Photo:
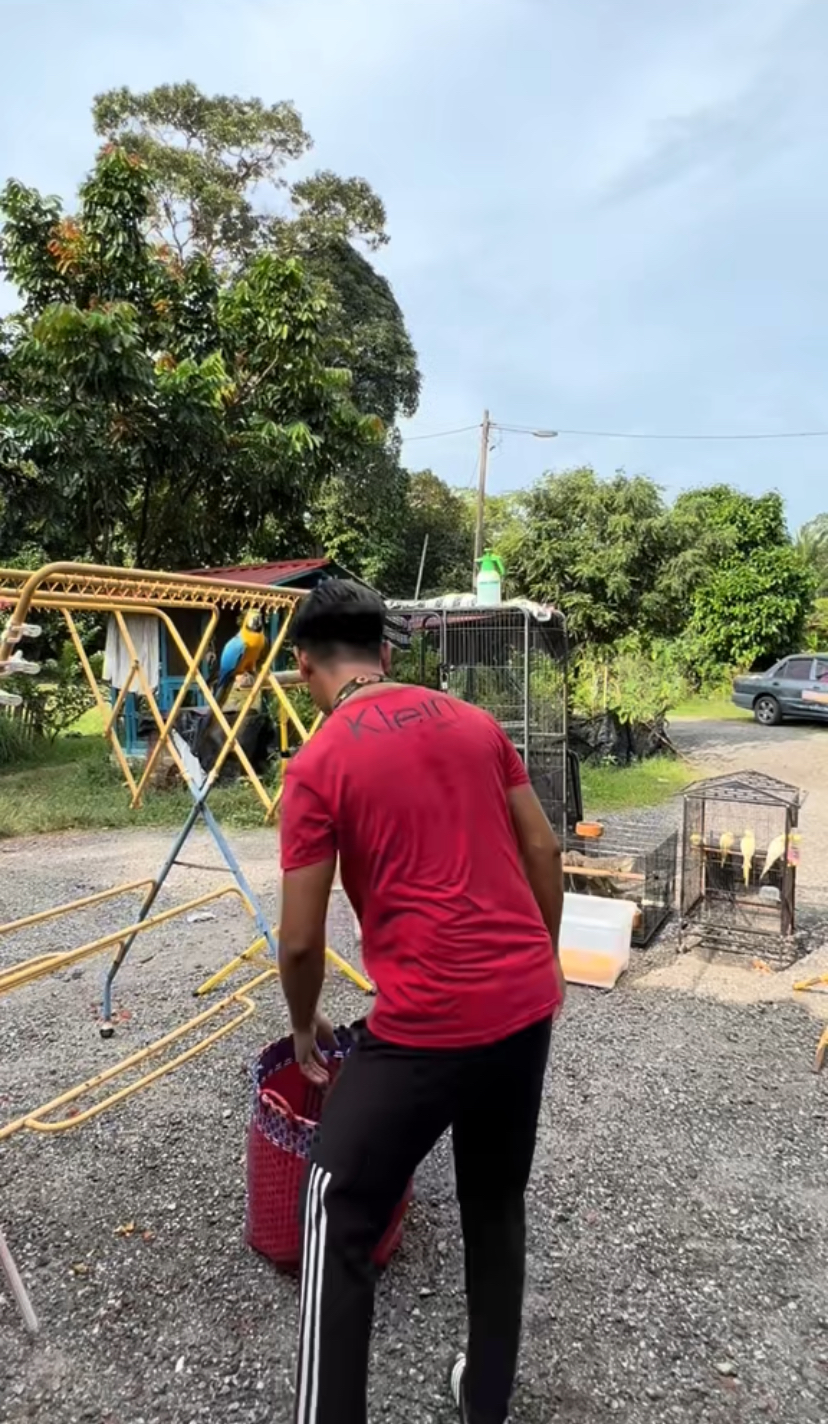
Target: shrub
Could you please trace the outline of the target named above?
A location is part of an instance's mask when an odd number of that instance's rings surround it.
[[[653,724],[663,721],[669,709],[684,700],[688,694],[688,683],[678,663],[674,645],[661,641],[646,645],[632,635],[611,649],[584,648],[575,656],[570,686],[570,705],[576,716],[595,717],[608,712],[613,714],[622,725]]]
[[[56,658],[43,662],[38,677],[20,676],[9,678],[6,685],[21,696],[35,735],[52,743],[63,732],[75,724],[84,713],[94,705],[94,696],[72,645],[68,640],[61,647]]]
[[[31,754],[31,735],[21,720],[0,710],[0,767],[12,767],[25,760]]]
[[[807,624],[806,639],[808,650],[823,653],[828,649],[828,596],[816,599],[814,609]]]

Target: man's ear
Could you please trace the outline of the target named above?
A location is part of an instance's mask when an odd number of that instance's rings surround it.
[[[313,670],[306,652],[294,646],[294,656],[301,676],[303,681],[307,682]]]

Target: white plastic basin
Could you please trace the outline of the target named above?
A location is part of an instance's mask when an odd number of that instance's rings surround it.
[[[559,948],[562,969],[566,981],[611,990],[630,963],[631,938],[637,907],[633,901],[608,899],[603,897],[565,893]]]

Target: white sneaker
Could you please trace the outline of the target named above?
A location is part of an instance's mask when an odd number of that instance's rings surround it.
[[[450,1375],[450,1389],[453,1400],[458,1409],[461,1424],[466,1424],[467,1418],[463,1385],[467,1361],[465,1354],[461,1353],[457,1357],[452,1367]]]

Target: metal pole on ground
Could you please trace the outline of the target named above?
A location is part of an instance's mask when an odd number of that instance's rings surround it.
[[[0,1228],[0,1265],[9,1287],[10,1292],[19,1309],[20,1313],[27,1328],[33,1334],[38,1333],[39,1323],[14,1261],[2,1230]]]

